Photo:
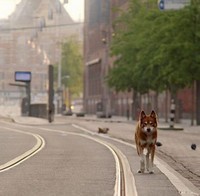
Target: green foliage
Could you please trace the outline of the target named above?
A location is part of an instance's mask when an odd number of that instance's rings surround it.
[[[200,73],[200,56],[198,52],[200,49],[200,2],[193,0],[192,4],[180,10],[160,11],[157,7],[155,2],[150,6],[142,3],[138,0],[131,0],[128,12],[121,14],[120,18],[115,23],[115,31],[116,36],[113,40],[111,48],[111,54],[116,58],[113,69],[111,69],[107,77],[108,84],[118,91],[123,90],[128,90],[131,88],[141,93],[145,93],[149,90],[161,91],[168,89],[175,92],[179,89],[192,84],[195,80],[199,79]]]
[[[83,59],[81,50],[81,46],[77,39],[74,37],[72,37],[67,39],[62,43],[62,47],[61,66],[61,72],[62,84],[69,88],[71,95],[71,96],[75,98],[80,96],[80,95],[83,91]]]

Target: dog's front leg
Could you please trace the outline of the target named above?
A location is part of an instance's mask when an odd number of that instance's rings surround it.
[[[149,153],[150,155],[149,150],[146,155],[146,170],[149,171]]]
[[[155,147],[153,147],[151,151],[151,158],[149,166],[149,173],[152,174],[154,173],[153,166],[154,159]]]
[[[143,150],[142,153],[140,155],[140,171],[139,169],[138,173],[144,173],[145,169],[145,155],[143,154]]]

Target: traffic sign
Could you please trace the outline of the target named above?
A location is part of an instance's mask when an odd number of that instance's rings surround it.
[[[185,6],[190,4],[190,0],[158,0],[158,8],[161,10],[177,10],[182,8],[185,7]]]
[[[158,6],[160,10],[164,10],[165,8],[165,1],[163,0],[159,0],[158,2]]]
[[[26,82],[31,82],[31,72],[27,71],[16,71],[15,74],[15,81],[25,82],[28,83]]]

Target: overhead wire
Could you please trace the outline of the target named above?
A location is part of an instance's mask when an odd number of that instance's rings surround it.
[[[0,31],[12,31],[25,30],[36,29],[39,27],[27,26],[25,26],[23,27],[6,28],[0,28]],[[52,28],[57,27],[72,26],[77,25],[84,24],[84,22],[75,22],[73,23],[62,24],[56,25],[47,25],[43,28]]]

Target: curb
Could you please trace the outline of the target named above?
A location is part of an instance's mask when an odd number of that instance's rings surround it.
[[[174,128],[176,127],[158,127],[159,130],[163,130],[172,131],[183,131],[184,129],[185,128],[178,127]]]

